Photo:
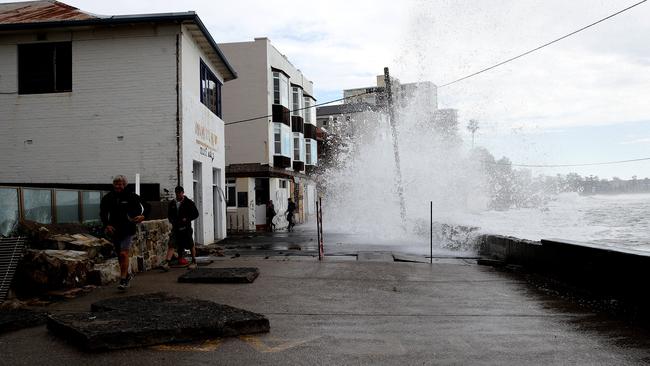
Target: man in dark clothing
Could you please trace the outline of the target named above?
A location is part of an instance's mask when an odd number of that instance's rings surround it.
[[[267,229],[271,232],[275,231],[274,230],[275,225],[273,223],[273,218],[275,217],[276,213],[273,202],[271,199],[267,204],[266,211],[266,219]]]
[[[184,195],[184,188],[178,185],[175,189],[176,198],[169,203],[168,212],[168,219],[172,226],[172,230],[169,241],[167,255],[164,262],[161,264],[161,268],[166,271],[169,270],[169,261],[173,258],[175,248],[177,252],[179,264],[184,265],[188,263],[183,257],[183,253],[185,249],[190,249],[192,257],[192,261],[189,265],[190,269],[196,268],[196,252],[193,237],[193,232],[191,222],[196,219],[199,215],[198,209],[193,201]]]
[[[129,287],[131,278],[128,272],[129,268],[129,253],[133,237],[136,232],[136,224],[144,220],[144,210],[139,196],[132,192],[126,192],[125,189],[128,183],[127,178],[122,175],[118,175],[113,180],[113,190],[103,197],[100,204],[100,217],[104,226],[105,233],[108,235],[118,254],[121,276],[118,289],[125,290]]]
[[[294,226],[295,226],[294,217],[294,212],[296,209],[296,205],[292,200],[291,198],[288,198],[288,204],[286,212],[288,224],[288,231],[292,231]]]

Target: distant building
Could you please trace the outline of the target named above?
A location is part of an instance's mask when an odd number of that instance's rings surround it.
[[[388,120],[387,107],[386,87],[384,75],[377,75],[376,80],[376,86],[348,89],[342,90],[345,100],[342,104],[318,107],[317,112],[318,127],[323,129],[327,134],[332,136],[330,143],[339,143],[356,134],[362,129],[379,125]],[[435,84],[428,82],[400,83],[399,79],[391,77],[393,101],[395,105],[404,107],[411,103],[415,103],[422,116],[433,122],[437,111],[437,88]],[[322,159],[329,159],[328,155],[333,151],[332,147],[325,144],[322,149]]]
[[[223,43],[219,45],[229,59],[241,74],[239,78],[224,87],[224,118],[226,122],[226,162],[228,218],[228,227],[234,230],[251,230],[262,229],[266,223],[266,203],[272,199],[276,210],[282,218],[287,206],[287,199],[292,198],[298,205],[297,219],[302,222],[315,213],[316,185],[309,177],[318,164],[317,127],[315,108],[310,108],[316,101],[313,95],[313,83],[265,38],[257,38],[250,42]],[[253,121],[237,122],[260,116]]]
[[[404,106],[410,102],[416,102],[419,107],[430,108],[429,113],[433,113],[437,108],[437,86],[431,82],[426,81],[422,82],[406,83],[402,84],[399,79],[391,77],[392,91],[394,102],[398,105]],[[376,76],[376,86],[350,89],[343,90],[343,95],[346,103],[354,104],[359,103],[371,105],[382,108],[386,107],[385,80],[384,74]]]
[[[458,110],[456,109],[446,108],[448,109],[439,109],[435,111],[433,121],[433,127],[440,135],[444,136],[448,136],[457,134],[458,130]]]
[[[0,4],[0,134],[3,142],[0,146],[0,185],[24,187],[23,198],[18,204],[20,216],[39,211],[39,221],[62,222],[64,216],[51,205],[64,198],[75,211],[67,220],[86,222],[87,206],[95,210],[100,196],[93,196],[92,206],[82,193],[75,196],[75,190],[108,191],[113,176],[124,173],[134,182],[136,173],[141,177],[143,199],[159,202],[170,198],[176,185],[184,185],[186,194],[196,202],[201,214],[195,224],[195,238],[198,243],[210,243],[225,237],[225,208],[220,193],[225,184],[224,136],[222,114],[222,85],[237,75],[195,12],[114,16],[94,15],[56,1],[33,1]],[[0,207],[7,207],[11,202],[1,202]]]

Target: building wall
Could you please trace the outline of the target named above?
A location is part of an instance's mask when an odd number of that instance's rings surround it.
[[[217,184],[223,192],[225,185],[225,148],[224,127],[223,120],[201,103],[200,98],[200,61],[202,59],[223,84],[223,76],[218,73],[216,67],[209,61],[207,56],[198,48],[189,31],[183,26],[181,42],[181,67],[182,113],[181,117],[182,129],[182,184],[187,195],[195,201],[200,209],[200,218],[194,223],[195,237],[198,243],[207,244],[224,238],[226,233],[225,204],[223,196],[219,195],[215,199],[222,201],[221,208],[215,212],[214,205],[215,196],[213,189],[213,169],[220,169],[221,175]],[[194,172],[194,162],[201,163],[200,181],[201,191],[195,193],[193,184]],[[221,219],[219,227],[215,227],[215,215],[220,215]],[[227,108],[223,100],[222,105]]]
[[[132,27],[46,33],[47,41],[72,41],[72,92],[64,93],[17,95],[17,44],[36,42],[36,33],[0,37],[0,135],[2,139],[0,146],[0,183],[109,183],[115,174],[126,174],[133,181],[136,173],[140,173],[142,183],[159,183],[163,186],[172,186],[176,180],[175,101],[175,35],[177,26],[132,26]]]
[[[300,85],[306,94],[313,96],[313,84],[274,47],[267,38],[257,38],[252,42],[223,43],[218,45],[225,55],[236,68],[240,75],[237,79],[227,84],[224,89],[224,118],[226,122],[239,120],[271,114],[271,108],[273,101],[273,86],[272,67],[283,70],[290,76],[289,82]],[[258,163],[272,165],[273,155],[273,131],[271,118],[266,118],[244,123],[236,124],[226,127],[226,137],[228,142],[226,149],[226,164]]]
[[[223,90],[224,118],[225,122],[236,121],[271,114],[271,105],[273,92],[271,75],[268,69],[267,50],[268,42],[256,42],[221,43],[219,46],[226,57],[238,69],[239,77],[225,85]],[[271,129],[271,118],[262,118],[252,121],[230,125],[225,128],[226,134],[226,164],[232,164],[255,163],[268,164],[272,159],[270,154],[269,133]]]

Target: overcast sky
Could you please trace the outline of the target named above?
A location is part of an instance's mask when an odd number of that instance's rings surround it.
[[[428,80],[441,85],[540,45],[633,4],[639,0],[472,0],[392,1],[382,0],[350,1],[186,0],[182,1],[63,0],[86,11],[101,14],[149,13],[195,10],[218,42],[241,41],[265,36],[314,82],[316,96],[320,102],[340,97],[342,89],[372,85],[385,66],[403,82]],[[488,147],[496,156],[507,155],[513,162],[527,164],[556,164],[589,163],[650,157],[650,3],[646,3],[565,40],[494,70],[439,90],[439,107],[458,108],[462,127],[472,118],[480,122],[476,143]],[[574,171],[606,177],[650,177],[650,160],[640,163],[567,169],[544,169],[546,173]]]

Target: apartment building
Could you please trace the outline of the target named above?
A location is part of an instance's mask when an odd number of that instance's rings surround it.
[[[0,4],[0,135],[3,142],[0,146],[0,186],[18,188],[17,193],[31,192],[28,199],[17,197],[15,206],[19,216],[40,210],[40,220],[55,223],[62,221],[57,215],[58,190],[81,193],[63,195],[71,206],[97,207],[86,202],[82,190],[107,191],[114,175],[125,174],[134,183],[136,174],[141,178],[141,195],[146,201],[159,202],[172,198],[175,185],[184,185],[187,196],[196,202],[201,214],[195,223],[195,238],[198,243],[211,243],[226,236],[225,204],[222,192],[225,186],[224,124],[222,118],[222,85],[238,76],[195,12],[114,16],[94,15],[57,1],[50,0]],[[87,218],[79,210],[78,222]]]
[[[272,200],[279,215],[275,219],[276,226],[281,227],[287,224],[283,214],[286,209],[288,198],[294,199],[298,207],[297,220],[302,223],[315,212],[316,184],[309,177],[318,164],[316,116],[313,84],[287,57],[277,50],[268,38],[255,38],[254,41],[219,44],[225,55],[240,73],[240,77],[224,86],[224,103],[229,107],[224,110],[226,145],[226,165],[228,220],[228,227],[233,230],[260,230],[266,226],[266,203]]]

